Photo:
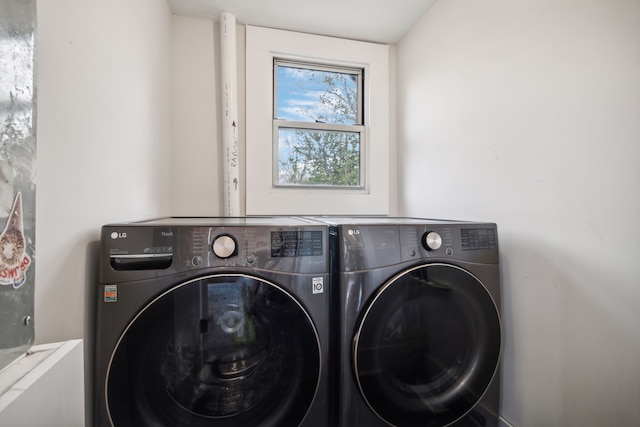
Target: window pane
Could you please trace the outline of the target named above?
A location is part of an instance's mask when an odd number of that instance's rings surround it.
[[[328,71],[319,69],[306,68],[277,64],[277,109],[275,117],[282,120],[336,124],[360,124],[358,106],[360,72],[355,69],[353,73]]]
[[[341,186],[360,186],[360,132],[347,132],[280,128],[278,132],[278,172],[277,185],[318,185]]]

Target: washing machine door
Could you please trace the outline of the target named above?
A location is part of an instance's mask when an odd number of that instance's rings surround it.
[[[353,364],[355,377],[361,393],[369,406],[381,419],[394,426],[446,426],[461,418],[475,406],[485,392],[497,369],[501,345],[501,330],[498,310],[485,286],[469,272],[455,266],[446,264],[430,264],[416,267],[395,276],[380,288],[364,311],[356,330],[353,346]]]
[[[314,398],[320,374],[320,348],[317,332],[308,314],[292,295],[274,283],[246,275],[214,275],[180,284],[148,304],[130,323],[121,337],[113,354],[107,374],[106,395],[109,416],[114,427],[149,426],[296,426],[303,420]]]

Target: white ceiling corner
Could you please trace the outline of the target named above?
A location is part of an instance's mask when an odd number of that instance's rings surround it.
[[[387,44],[396,44],[437,0],[268,0],[167,0],[173,14],[186,16],[218,19],[221,13],[228,12],[234,15],[238,23],[352,39]]]

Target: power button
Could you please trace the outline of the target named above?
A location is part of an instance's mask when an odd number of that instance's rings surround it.
[[[212,247],[214,253],[218,258],[225,259],[229,258],[232,256],[236,255],[237,244],[235,240],[232,236],[228,235],[218,235],[214,240]]]
[[[425,249],[429,251],[435,250],[439,249],[442,245],[442,237],[436,232],[432,231],[424,234],[422,239],[422,243]]]

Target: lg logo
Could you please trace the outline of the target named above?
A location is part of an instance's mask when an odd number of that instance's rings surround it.
[[[126,238],[127,236],[126,232],[124,232],[120,233],[115,231],[111,233],[111,238],[114,239],[122,238]]]
[[[347,233],[349,234],[347,235],[358,235],[360,234],[360,230],[356,229],[349,229]]]

